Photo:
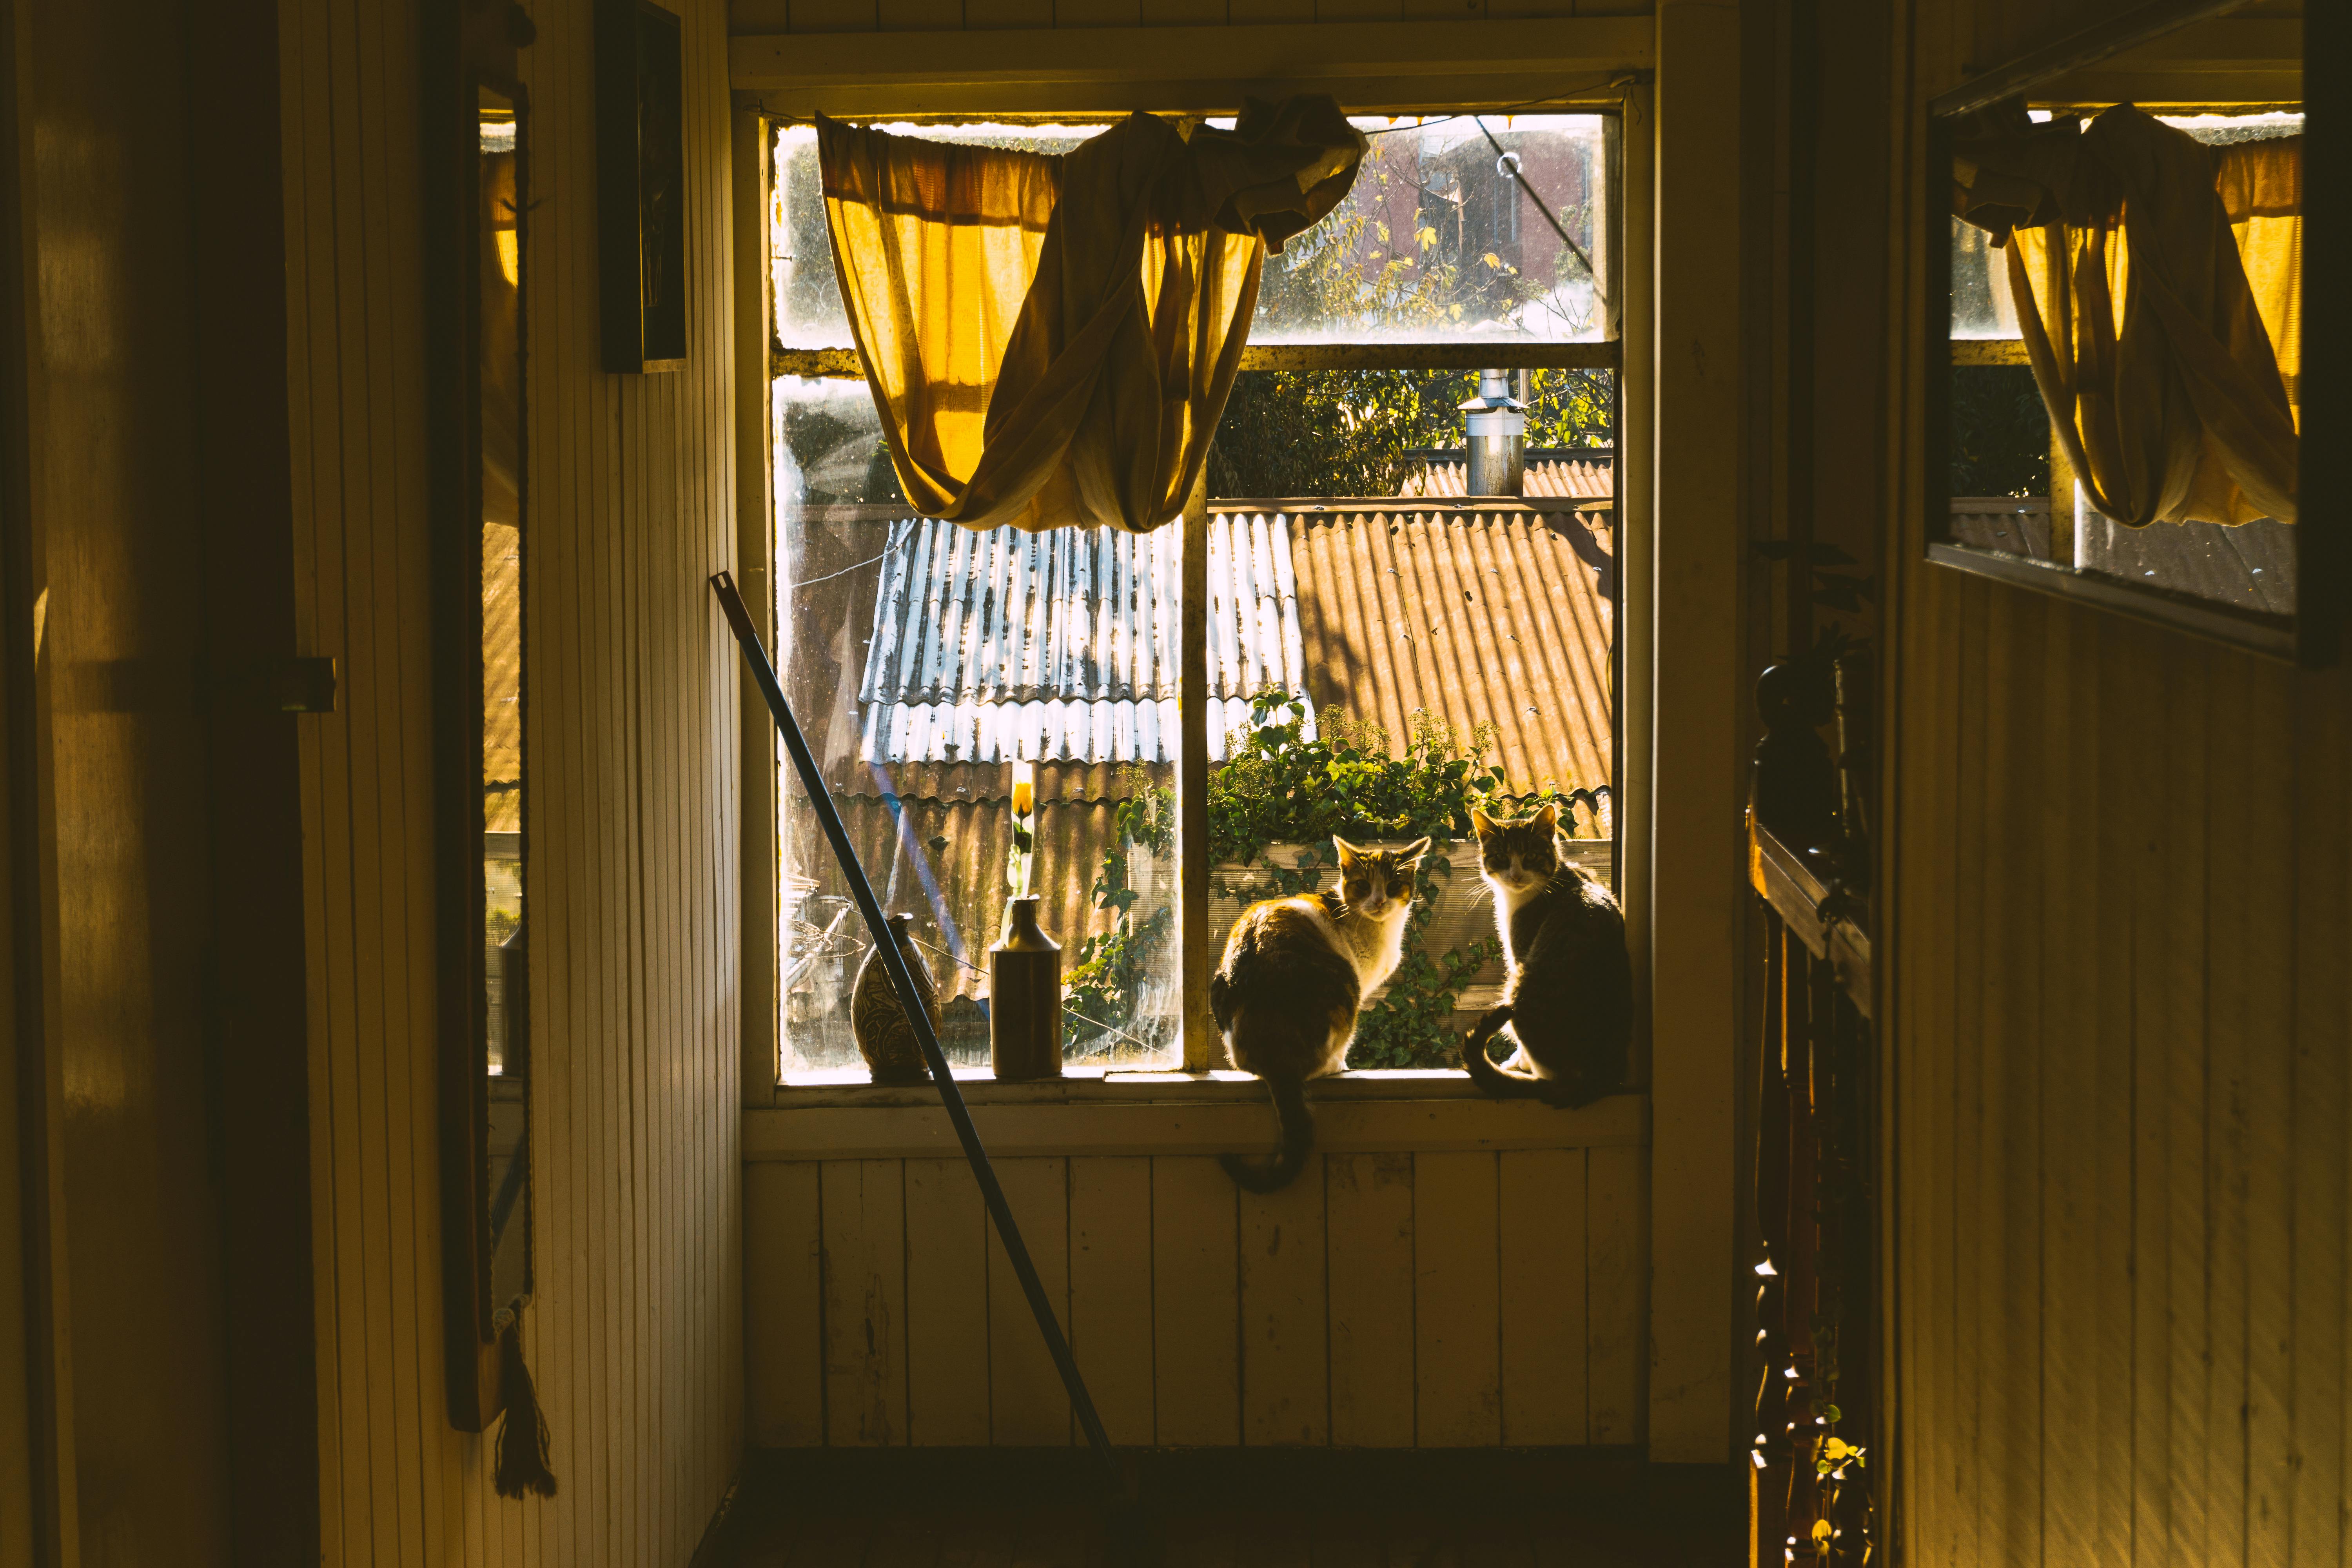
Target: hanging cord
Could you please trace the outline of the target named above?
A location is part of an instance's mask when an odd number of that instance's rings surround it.
[[[1569,233],[1521,172],[1519,154],[1505,151],[1479,115],[1472,118],[1497,155],[1497,171],[1515,182],[1535,205],[1550,227],[1585,267],[1595,294],[1605,310],[1610,304],[1591,256]]]
[[[494,1486],[498,1495],[517,1500],[534,1494],[545,1499],[555,1496],[559,1487],[550,1467],[551,1433],[536,1395],[534,1384],[525,1363],[520,1342],[519,1311],[510,1310],[503,1314],[504,1323],[499,1341],[503,1419],[495,1447]]]

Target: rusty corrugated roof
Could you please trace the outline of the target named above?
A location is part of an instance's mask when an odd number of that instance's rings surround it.
[[[522,792],[516,784],[522,779],[522,721],[520,696],[523,674],[522,658],[520,531],[509,524],[487,523],[482,528],[482,647],[484,831],[516,832],[521,830]]]
[[[1309,689],[1314,700],[1381,723],[1401,743],[1416,708],[1444,718],[1465,740],[1481,721],[1496,725],[1496,761],[1506,770],[1512,793],[1597,784],[1612,779],[1612,605],[1577,546],[1578,519],[1522,507],[1353,510],[1297,518],[1298,574]]]
[[[1531,452],[1525,467],[1525,499],[1613,501],[1613,462],[1586,456],[1551,458]],[[1400,487],[1405,496],[1465,497],[1467,471],[1465,459],[1438,458]],[[1582,510],[1610,510],[1605,507]]]

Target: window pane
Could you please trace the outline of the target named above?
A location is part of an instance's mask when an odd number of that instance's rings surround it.
[[[1602,878],[1612,875],[1615,574],[1613,382],[1605,372],[1532,372],[1521,400],[1531,404],[1523,498],[1467,498],[1463,401],[1476,388],[1471,374],[1349,372],[1258,376],[1245,429],[1221,429],[1226,472],[1263,494],[1321,499],[1214,501],[1210,542],[1212,728],[1213,951],[1248,900],[1300,884],[1330,887],[1331,833],[1382,843],[1435,835],[1402,965],[1360,1022],[1349,1063],[1359,1068],[1454,1066],[1461,1029],[1498,999],[1504,976],[1467,814],[1473,802],[1510,816],[1552,803],[1580,841],[1577,858]],[[1269,691],[1299,700],[1303,713],[1249,702]],[[1350,780],[1348,805],[1318,775]]]
[[[1257,343],[1426,341],[1582,342],[1614,336],[1607,293],[1613,218],[1607,117],[1598,115],[1481,116],[1525,181],[1506,174],[1477,119],[1460,115],[1419,124],[1360,117],[1371,148],[1346,203],[1266,261],[1251,341]],[[771,227],[777,341],[784,347],[845,347],[851,342],[832,262],[814,128],[784,126],[776,132]],[[975,124],[884,125],[895,133],[1060,155],[1104,127]],[[1574,242],[1565,243],[1538,210],[1531,189]]]
[[[771,216],[772,275],[778,344],[787,348],[847,347],[853,344],[835,276],[823,196],[814,127],[784,125],[775,131]],[[877,128],[894,133],[933,140],[1059,154],[1101,132],[1105,126],[883,123]]]
[[[884,908],[908,911],[943,1001],[946,1047],[958,1065],[986,1066],[987,949],[999,936],[1008,895],[1013,760],[1024,755],[1038,763],[1034,881],[1044,927],[1063,945],[1066,1063],[1171,1065],[1180,1058],[1171,790],[1177,735],[1179,528],[1139,537],[1111,530],[980,532],[910,515],[897,497],[869,395],[860,382],[776,383],[781,659],[786,688]],[[796,779],[786,774],[779,837],[785,1070],[861,1068],[848,1017],[848,994],[869,942]]]
[[[1603,115],[1463,115],[1412,123],[1357,118],[1371,146],[1347,199],[1318,226],[1266,259],[1253,343],[1475,341],[1560,342],[1605,340],[1615,335],[1608,300],[1612,191]],[[1566,240],[1547,222],[1534,197],[1559,220]],[[1503,171],[1505,157],[1516,163],[1518,179]]]

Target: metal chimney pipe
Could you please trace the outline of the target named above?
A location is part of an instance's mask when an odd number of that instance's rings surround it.
[[[1512,395],[1512,374],[1507,370],[1480,370],[1478,395],[1459,405],[1466,414],[1467,468],[1465,493],[1471,496],[1523,496],[1525,486],[1525,404]]]

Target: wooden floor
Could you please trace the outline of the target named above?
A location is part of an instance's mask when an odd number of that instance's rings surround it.
[[[1172,1568],[1731,1568],[1747,1561],[1739,1531],[1615,1524],[1593,1509],[1503,1510],[1485,1518],[1461,1507],[1445,1511],[1201,1511],[1155,1521],[1156,1549],[1146,1558]],[[736,1547],[722,1559],[723,1568],[1116,1568],[1098,1512],[1076,1509],[828,1511],[807,1508],[779,1509],[740,1521]]]

